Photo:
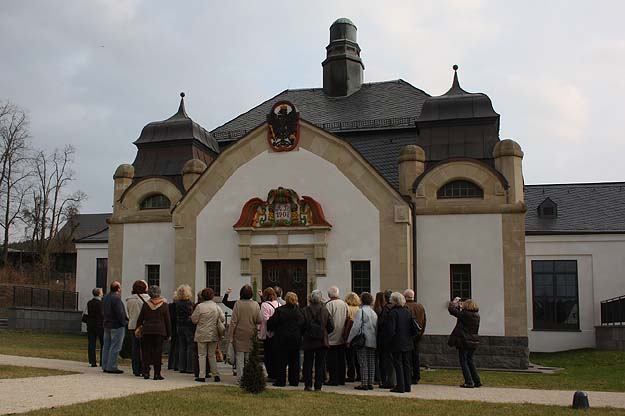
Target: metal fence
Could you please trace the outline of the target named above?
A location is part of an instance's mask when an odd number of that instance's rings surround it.
[[[17,307],[45,308],[50,309],[77,310],[78,306],[78,293],[74,292],[44,288],[31,287],[27,286],[13,286],[10,293],[11,299],[11,306]]]
[[[625,295],[606,300],[601,302],[601,325],[625,325]]]

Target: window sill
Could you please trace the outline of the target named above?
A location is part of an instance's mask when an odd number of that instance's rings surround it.
[[[583,332],[579,329],[533,329],[530,331],[535,332]]]

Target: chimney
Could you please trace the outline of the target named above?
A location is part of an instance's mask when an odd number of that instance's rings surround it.
[[[360,57],[360,48],[357,42],[357,29],[351,20],[344,18],[339,18],[330,26],[330,44],[326,47],[327,53],[327,58],[322,62],[323,72],[323,89],[325,94],[332,97],[338,97],[347,96],[359,90],[363,81],[363,75],[364,65]]]

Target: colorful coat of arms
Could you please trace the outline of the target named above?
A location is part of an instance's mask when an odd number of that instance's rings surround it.
[[[272,106],[271,112],[267,115],[268,129],[268,142],[272,149],[277,152],[293,150],[297,145],[299,140],[299,114],[296,110],[294,105],[287,101],[280,101]]]
[[[244,205],[239,221],[234,225],[235,228],[244,227],[260,228],[282,226],[325,226],[332,227],[325,218],[323,211],[319,203],[310,197],[305,196],[300,199],[296,192],[290,189],[280,187],[270,191],[265,202],[258,197],[250,200]]]

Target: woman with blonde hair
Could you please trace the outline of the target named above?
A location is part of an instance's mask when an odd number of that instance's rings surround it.
[[[195,343],[193,339],[194,337],[194,326],[191,317],[194,309],[193,296],[190,286],[186,284],[182,284],[176,290],[175,299],[175,317],[173,318],[176,322],[176,336],[177,340],[176,351],[178,355],[178,368],[181,373],[187,373],[192,374],[194,370]]]
[[[451,315],[457,318],[457,322],[448,340],[448,345],[457,348],[459,353],[459,362],[463,373],[464,383],[459,387],[468,388],[480,387],[482,384],[473,360],[474,353],[479,344],[479,338],[478,334],[480,321],[479,308],[478,304],[470,298],[462,302],[460,298],[456,297],[449,305],[448,310]]]
[[[345,299],[348,309],[348,314],[349,324],[346,324],[344,328],[344,339],[346,342],[354,323],[356,315],[361,304],[361,299],[356,293],[350,292]],[[356,355],[356,351],[352,348],[348,346],[346,350],[347,377],[345,381],[348,382],[360,381],[360,370]]]
[[[275,332],[273,338],[275,357],[275,371],[276,381],[273,385],[278,387],[282,387],[286,385],[286,370],[288,365],[288,380],[290,386],[298,386],[300,376],[299,353],[302,343],[302,329],[304,322],[304,317],[299,307],[297,294],[288,291],[285,297],[285,305],[277,309],[267,323],[267,328]]]

